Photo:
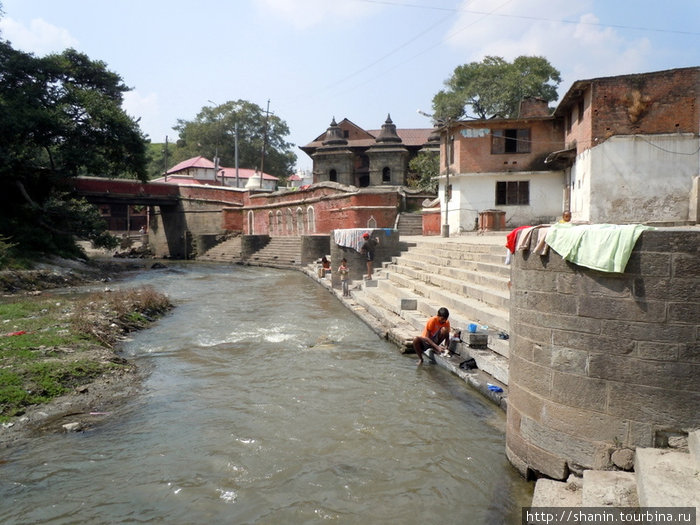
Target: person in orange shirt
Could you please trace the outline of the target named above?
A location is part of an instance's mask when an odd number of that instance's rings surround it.
[[[415,337],[413,341],[413,348],[419,359],[418,365],[423,364],[423,353],[432,347],[437,353],[443,353],[443,349],[438,346],[442,343],[448,344],[450,332],[449,312],[447,308],[441,307],[438,311],[436,316],[432,317],[428,320],[424,329],[421,335]],[[445,347],[444,351],[448,351]]]

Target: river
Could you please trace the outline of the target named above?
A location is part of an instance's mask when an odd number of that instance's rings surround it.
[[[90,431],[40,437],[9,451],[0,467],[0,522],[4,524],[90,524],[113,523],[221,524],[477,524],[520,523],[520,508],[529,505],[533,485],[523,480],[505,458],[505,415],[455,376],[435,365],[416,366],[415,356],[401,355],[395,346],[379,338],[331,294],[300,272],[252,267],[169,263],[168,269],[144,271],[109,286],[124,287],[148,284],[169,295],[176,305],[172,313],[121,345],[124,355],[150,371],[141,396]]]

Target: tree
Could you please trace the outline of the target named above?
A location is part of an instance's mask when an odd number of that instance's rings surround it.
[[[121,109],[123,92],[128,90],[118,75],[108,70],[103,62],[90,60],[87,56],[71,49],[55,54],[39,57],[13,49],[10,43],[0,39],[0,182],[4,188],[0,195],[0,229],[23,252],[43,252],[78,253],[74,240],[74,234],[96,240],[102,238],[104,227],[97,210],[69,194],[71,178],[81,175],[136,177],[146,181],[146,141],[136,122]]]
[[[438,178],[440,169],[439,164],[439,152],[421,151],[409,162],[409,175],[407,183],[409,187],[433,193],[436,193],[438,188]]]
[[[173,163],[200,155],[213,159],[217,152],[222,166],[233,167],[235,163],[235,125],[238,124],[238,151],[239,167],[251,169],[260,168],[264,143],[265,144],[264,171],[273,175],[284,178],[294,171],[296,156],[291,150],[292,145],[283,139],[290,133],[286,123],[274,114],[267,114],[259,105],[243,100],[227,102],[217,106],[204,106],[193,121],[179,120],[174,129],[180,134],[173,152]]]
[[[526,97],[537,97],[553,103],[558,97],[557,87],[561,81],[560,73],[543,57],[529,56],[519,56],[511,64],[500,57],[488,56],[481,62],[473,62],[457,67],[452,75],[445,83],[447,89],[439,92],[433,97],[433,106],[435,117],[442,120],[458,120],[467,116],[467,107],[471,108],[471,112],[479,119],[494,117],[505,118],[517,118],[520,101]]]

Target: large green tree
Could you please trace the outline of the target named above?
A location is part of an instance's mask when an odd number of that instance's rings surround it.
[[[196,156],[204,156],[212,160],[217,152],[222,166],[235,167],[235,128],[237,123],[238,141],[238,157],[239,167],[253,169],[261,167],[264,143],[264,157],[263,168],[265,172],[280,177],[286,177],[294,171],[296,156],[291,149],[293,145],[285,141],[285,137],[289,135],[289,129],[285,121],[273,114],[269,114],[258,105],[244,100],[227,101],[220,105],[203,107],[194,120],[189,121],[180,119],[174,129],[180,134],[171,154],[174,163]]]
[[[75,252],[74,236],[95,240],[101,238],[103,227],[97,210],[70,195],[70,179],[79,175],[122,176],[146,180],[146,141],[136,122],[121,109],[123,93],[129,90],[118,75],[108,70],[103,62],[95,61],[72,49],[41,57],[15,50],[9,42],[0,39],[0,183],[3,189],[0,193],[0,233],[9,237],[19,250],[64,253]]]
[[[434,117],[441,120],[455,120],[472,117],[483,119],[494,117],[505,118],[517,118],[520,101],[526,97],[537,97],[553,103],[558,97],[557,87],[561,81],[560,72],[549,63],[546,58],[534,56],[519,56],[511,64],[500,57],[486,56],[482,62],[474,62],[458,66],[451,77],[445,81],[446,89],[440,91],[433,98]]]
[[[438,178],[440,169],[439,162],[439,153],[432,151],[420,151],[409,163],[409,177],[407,182],[409,187],[429,192],[437,193],[438,185]]]

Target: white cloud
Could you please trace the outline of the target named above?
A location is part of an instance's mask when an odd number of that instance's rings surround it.
[[[78,40],[70,35],[68,30],[53,25],[41,19],[33,19],[30,23],[28,28],[11,18],[7,17],[0,19],[0,30],[4,39],[10,41],[15,48],[41,56],[49,53],[60,52],[68,48],[77,48]]]
[[[465,51],[467,60],[463,62],[480,61],[487,55],[495,55],[511,60],[520,55],[532,55],[543,56],[562,73],[561,94],[576,80],[645,71],[651,46],[648,38],[626,39],[616,29],[599,25],[599,18],[592,12],[593,2],[554,2],[550,0],[532,0],[528,2],[507,2],[494,10],[492,0],[477,0],[463,3],[463,11],[448,34],[447,43]],[[474,11],[494,13],[489,15],[475,14]]]
[[[158,94],[154,93],[143,95],[136,90],[125,92],[122,107],[132,118],[140,119],[139,124],[140,128],[147,134],[153,142],[161,142],[165,140],[165,136],[169,134],[172,139],[174,132],[170,130],[170,126],[162,124],[163,115],[161,113]]]
[[[339,19],[349,20],[362,18],[377,10],[377,6],[367,3],[338,0],[257,0],[258,6],[263,10],[291,24],[295,29],[302,30],[318,25],[330,19]]]

